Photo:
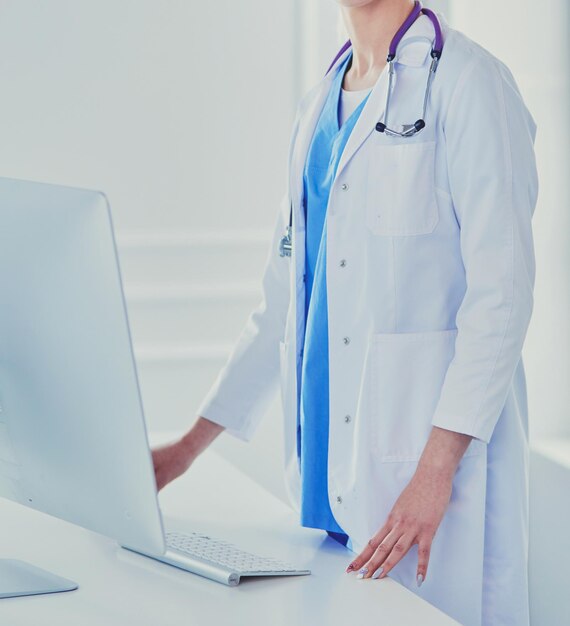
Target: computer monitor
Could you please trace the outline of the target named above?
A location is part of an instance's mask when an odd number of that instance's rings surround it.
[[[166,548],[134,359],[109,205],[102,192],[0,177],[0,496],[4,497],[116,539],[121,544],[146,552],[162,554]],[[50,581],[39,584],[38,569],[19,565],[15,573],[14,562],[4,560],[0,565],[0,585],[12,575],[21,580],[20,594],[62,590]]]

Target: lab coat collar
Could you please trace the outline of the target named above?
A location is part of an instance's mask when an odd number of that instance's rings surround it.
[[[397,47],[395,61],[402,65],[417,67],[423,66],[434,42],[435,36],[433,25],[427,15],[422,13],[408,29]],[[334,73],[350,53],[352,48],[350,46],[335,62],[331,68],[327,76]],[[445,22],[440,13],[435,12],[443,27]]]

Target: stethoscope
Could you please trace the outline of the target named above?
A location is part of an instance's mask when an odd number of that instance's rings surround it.
[[[387,58],[389,78],[383,121],[378,121],[375,127],[376,131],[392,136],[397,136],[405,138],[412,137],[425,127],[425,116],[433,79],[436,72],[443,48],[443,38],[440,23],[434,12],[422,6],[419,0],[415,0],[413,10],[396,33],[390,44]],[[395,73],[394,63],[397,47],[404,35],[422,12],[431,20],[435,33],[435,40],[431,53],[432,61],[429,69],[424,96],[422,117],[412,124],[404,124],[401,132],[388,127],[388,119],[393,80]],[[279,248],[280,256],[291,256],[292,248],[292,206],[290,206],[289,224],[284,235],[280,241]],[[351,45],[350,38],[338,52],[326,72],[325,77],[339,59]]]

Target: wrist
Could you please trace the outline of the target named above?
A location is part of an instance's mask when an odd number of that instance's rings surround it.
[[[443,480],[447,479],[452,480],[460,461],[473,436],[457,432],[439,428],[434,426],[419,461],[417,471],[421,474],[429,475]]]
[[[189,460],[193,459],[198,455],[200,451],[195,433],[191,430],[184,435],[178,442],[178,446],[183,456]]]
[[[416,471],[416,475],[423,477],[440,481],[452,481],[458,465],[451,459],[446,460],[440,459],[420,458]]]

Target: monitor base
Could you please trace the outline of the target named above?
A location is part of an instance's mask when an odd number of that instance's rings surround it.
[[[0,559],[0,599],[13,597],[55,593],[75,590],[79,587],[77,584],[71,581],[60,577],[22,561],[10,559]]]

